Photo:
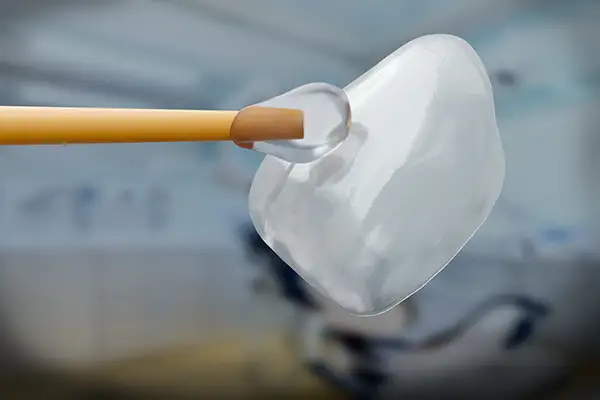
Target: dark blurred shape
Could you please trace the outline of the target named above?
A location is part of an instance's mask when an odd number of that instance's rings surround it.
[[[97,189],[89,185],[83,185],[80,187],[75,189],[74,195],[73,214],[74,223],[78,229],[85,231],[89,230],[92,226],[93,220],[92,216],[93,208],[99,196]]]
[[[527,341],[533,336],[535,324],[535,319],[527,317],[517,323],[515,327],[510,333],[508,337],[505,342],[505,346],[504,347],[508,350],[514,349],[525,343]]]
[[[549,306],[529,298],[522,297],[518,303],[526,312],[522,319],[516,323],[514,327],[507,336],[504,343],[504,348],[508,350],[515,349],[522,345],[532,338],[535,332],[536,326],[539,321],[550,313]]]
[[[340,372],[328,366],[325,361],[314,362],[309,366],[312,372],[322,380],[362,398],[370,398],[393,377],[393,372],[386,369],[384,361],[381,356],[386,352],[409,352],[413,353],[437,351],[451,345],[463,336],[484,317],[496,309],[505,306],[511,306],[516,308],[520,311],[521,317],[502,342],[504,350],[513,350],[524,344],[533,337],[536,327],[540,320],[549,314],[550,308],[542,302],[524,295],[503,295],[493,297],[481,303],[463,318],[450,327],[417,342],[401,338],[374,338],[362,333],[344,329],[332,328],[326,330],[325,335],[326,340],[337,344],[349,354],[352,360],[350,368],[346,371]]]
[[[372,343],[366,335],[360,333],[335,329],[331,329],[326,332],[326,337],[330,340],[339,342],[344,348],[354,355],[369,358],[373,358],[374,356]]]
[[[501,70],[495,74],[495,77],[498,83],[503,86],[510,87],[516,86],[518,84],[518,80],[517,75],[513,71],[507,70]]]

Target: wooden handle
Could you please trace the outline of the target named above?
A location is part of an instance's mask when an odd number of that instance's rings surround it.
[[[0,107],[0,145],[24,145],[106,143],[216,141],[232,140],[238,142],[247,142],[286,139],[300,139],[304,137],[303,114],[301,110],[257,107],[249,107],[239,111],[158,110],[142,109],[57,108],[53,107]]]

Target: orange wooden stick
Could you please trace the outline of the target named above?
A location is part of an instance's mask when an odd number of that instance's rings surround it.
[[[142,109],[57,108],[53,107],[0,107],[0,145],[24,145],[102,143],[217,141],[231,140],[237,143],[248,143],[259,141],[285,139],[300,139],[304,137],[303,114],[301,110],[272,108],[253,106],[237,111],[158,110]]]

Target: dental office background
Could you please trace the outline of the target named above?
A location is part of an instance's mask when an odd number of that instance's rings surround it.
[[[452,323],[468,309],[496,293],[525,293],[541,299],[551,306],[552,313],[532,338],[561,354],[590,356],[596,347],[600,306],[599,224],[600,118],[600,3],[596,1],[510,0],[347,1],[203,0],[78,2],[78,1],[0,1],[0,104],[18,105],[234,109],[265,99],[307,82],[325,81],[342,87],[406,41],[426,33],[452,33],[467,39],[482,57],[494,85],[499,125],[507,157],[507,176],[502,197],[482,229],[448,268],[414,297],[420,314],[410,335],[426,335]],[[0,148],[0,331],[8,349],[20,358],[42,360],[50,365],[78,365],[139,354],[166,346],[194,343],[224,330],[255,332],[268,329],[262,319],[260,326],[247,315],[250,267],[241,249],[238,227],[248,221],[246,194],[232,181],[248,185],[262,157],[227,144],[152,144],[140,145]]]

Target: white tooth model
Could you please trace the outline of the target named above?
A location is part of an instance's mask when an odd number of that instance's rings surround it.
[[[353,314],[374,315],[390,309],[418,290],[448,264],[484,222],[501,192],[505,170],[504,155],[496,123],[491,85],[483,64],[474,50],[462,39],[448,35],[430,35],[413,40],[393,53],[344,89],[351,108],[351,120],[348,136],[329,152],[325,151],[313,161],[302,160],[294,164],[287,155],[266,156],[254,178],[249,197],[249,206],[252,220],[261,237],[288,264],[321,293]],[[294,95],[286,102],[284,96],[276,98],[282,106],[294,107]],[[339,137],[335,121],[323,129],[336,130],[331,135]],[[322,107],[324,116],[340,104]]]

